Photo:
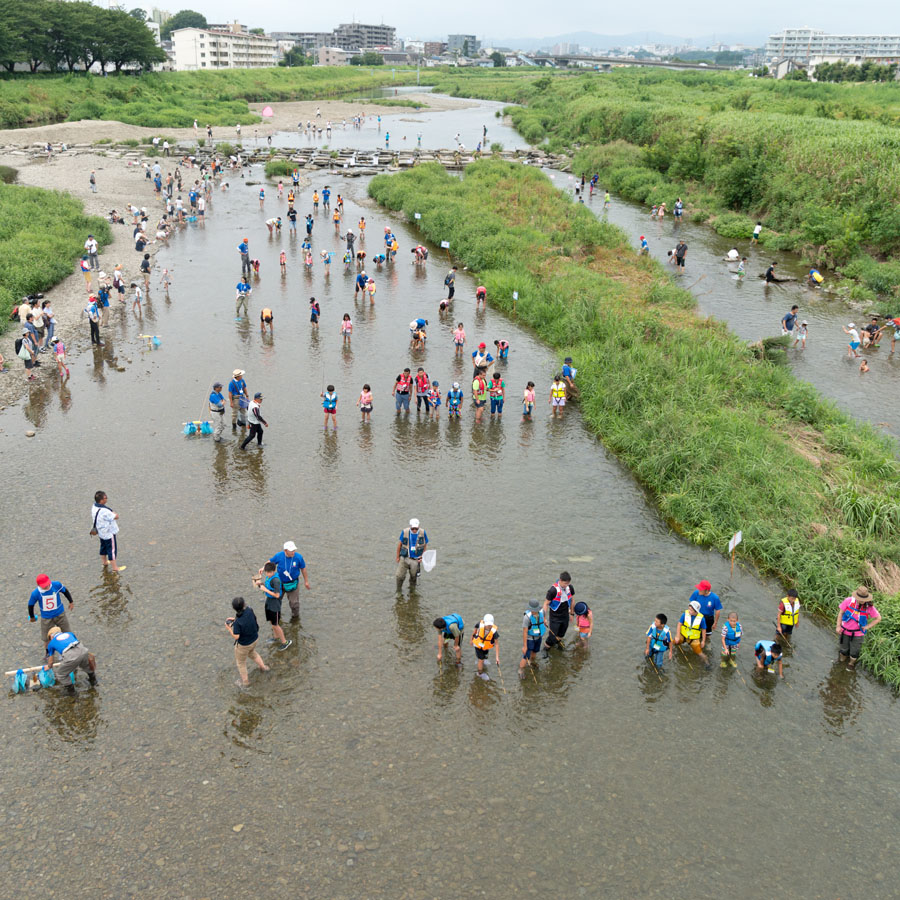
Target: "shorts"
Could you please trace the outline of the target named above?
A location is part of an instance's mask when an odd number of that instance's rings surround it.
[[[477,408],[481,408],[485,407],[486,403],[486,401],[484,400],[480,400],[477,399],[473,400],[473,405]]]
[[[99,554],[111,560],[117,559],[117,536],[113,535],[112,537],[107,539],[101,538]]]
[[[261,316],[261,322],[264,322],[268,324],[271,324],[274,318],[270,316],[266,317]]]
[[[562,397],[558,398],[554,397],[552,400],[552,407],[564,407],[566,404],[566,398]]]
[[[589,632],[580,630],[578,632],[578,636],[586,639],[590,637],[591,636]]]
[[[540,651],[543,638],[540,637],[527,640],[527,648],[523,655],[523,659],[528,660],[532,655],[536,655]]]
[[[480,660],[486,660],[489,654],[489,650],[475,647],[476,658]]]
[[[780,629],[783,634],[789,635],[793,633],[794,625],[784,624],[780,624]]]
[[[500,397],[490,397],[491,414],[498,413],[502,414],[503,408],[504,398]]]
[[[850,348],[854,350],[858,349],[860,345],[860,341],[850,341],[849,344]]]
[[[372,405],[364,405],[360,407],[361,412],[366,413],[370,413],[373,409]]]
[[[124,284],[117,286],[117,290],[120,295],[124,295],[125,293],[125,288]]]
[[[676,257],[676,265],[679,267],[684,267],[685,263],[685,258],[683,257]]]
[[[310,318],[310,322],[315,323],[316,323],[317,325],[319,316],[315,313],[311,313]]]
[[[706,625],[706,629],[708,633],[712,633],[714,628],[715,614],[710,615],[704,615]]]
[[[266,621],[274,626],[280,625],[281,619],[281,610],[272,610],[266,607],[265,612],[265,617]]]
[[[26,370],[31,370],[34,365],[33,359],[29,357],[29,358],[25,359],[24,362]]]

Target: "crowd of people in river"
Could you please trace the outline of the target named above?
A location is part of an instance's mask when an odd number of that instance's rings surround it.
[[[708,650],[716,634],[720,634],[722,668],[736,667],[743,631],[737,611],[728,612],[719,624],[723,606],[708,581],[699,582],[672,634],[666,613],[658,613],[645,633],[644,656],[659,676],[676,648],[690,666],[686,649],[711,669]],[[55,675],[73,681],[78,670],[86,671],[91,686],[96,684],[96,660],[71,630],[68,615],[74,608],[73,596],[62,583],[41,573],[27,603],[31,620],[38,606],[45,665],[15,672],[15,684],[21,689],[51,684]],[[226,167],[217,159],[202,167],[189,189],[187,208],[179,193],[183,187],[182,168],[194,168],[192,159],[184,158],[164,180],[158,162],[145,170],[166,208],[150,239],[147,209],[128,204],[144,289],[150,289],[151,260],[145,248],[156,241],[166,243],[173,230],[190,222],[203,222],[215,183]],[[577,641],[588,644],[593,634],[593,613],[586,601],[576,601],[569,572],[562,572],[542,601],[530,600],[523,614],[520,676],[537,663],[538,654],[563,648],[568,628],[574,623]],[[293,621],[299,617],[298,581],[311,589],[304,561],[291,540],[259,569],[253,583],[264,596],[265,616],[278,652],[292,645],[282,626],[281,606],[288,596]],[[226,411],[230,405],[232,432],[241,431],[241,450],[256,440],[259,447],[268,424],[262,413],[263,393],[249,393],[244,370],[237,368],[227,386],[228,406],[222,381],[214,381],[208,400],[215,442],[223,439]],[[312,236],[320,202],[346,249],[343,260],[347,275],[355,265],[354,293],[375,302],[375,283],[365,270],[365,217],[359,218],[358,235],[343,226],[343,199],[339,193],[332,213],[330,187],[311,193],[312,212],[307,214],[303,265],[312,266]],[[414,376],[409,366],[397,375],[391,391],[397,415],[410,413],[410,400],[415,395],[416,409],[435,419],[445,403],[450,419],[459,418],[465,397],[458,381],[442,396],[439,383],[419,365]],[[501,371],[488,371],[508,358],[511,343],[503,337],[493,340],[496,359],[482,340],[472,352],[471,400],[477,424],[490,404],[490,418],[502,416],[507,390]],[[126,280],[121,263],[109,278],[100,268],[97,241],[89,234],[81,261],[88,297],[87,314],[92,344],[101,346],[99,327],[108,325],[110,297],[114,291],[123,306]],[[840,639],[840,658],[855,667],[865,635],[881,618],[863,585],[841,603],[835,629]],[[27,301],[20,306],[26,369],[36,364],[36,355],[53,347],[61,377],[68,377],[65,344],[54,333],[55,320],[48,300],[33,308]],[[754,646],[755,669],[783,675],[783,654],[799,624],[800,600],[792,589],[778,604],[774,639],[758,639]],[[248,685],[247,660],[265,672],[268,668],[258,652],[259,628],[253,608],[241,597],[235,597],[226,627],[233,641],[240,686]],[[396,582],[400,592],[407,577],[415,587],[427,552],[429,537],[416,518],[398,536]],[[116,575],[127,567],[118,564],[118,515],[108,507],[106,493],[98,490],[93,501],[91,534],[99,537],[102,565]],[[485,667],[492,653],[499,672],[499,629],[492,614],[484,614],[471,633],[479,678],[490,679]],[[252,278],[259,279],[260,261],[251,257],[248,237],[238,245],[242,275],[236,289],[236,318],[248,317]],[[553,416],[561,415],[568,399],[578,394],[574,361],[568,357],[550,387],[548,402]],[[432,622],[438,637],[438,662],[442,661],[445,642],[451,640],[457,664],[461,662],[464,622],[460,613],[447,613]],[[325,431],[337,429],[338,393],[330,383],[321,392]],[[807,322],[798,323],[797,305],[781,321],[783,333],[805,347]],[[395,264],[399,247],[396,235],[386,226],[383,251],[372,258],[376,267]],[[289,235],[295,237],[300,174],[295,169],[287,196]],[[409,323],[411,352],[424,350],[428,337],[428,320],[420,316]],[[440,303],[438,315],[451,314],[458,268],[452,265],[443,280],[448,294]],[[372,387],[365,383],[356,402],[363,424],[369,424],[374,405]],[[535,383],[529,380],[523,392],[522,419],[530,420],[536,404]],[[467,338],[463,321],[453,331],[454,357],[464,357]],[[884,329],[874,320],[863,332],[864,345],[877,346]],[[261,331],[274,335],[274,310],[264,306],[259,314]],[[343,343],[351,342],[353,329],[351,313],[343,313],[339,330]],[[318,329],[322,306],[310,298],[310,327]],[[141,317],[141,286],[132,280],[134,315]],[[682,240],[670,255],[683,270],[687,246]],[[415,266],[428,260],[428,249],[419,244],[411,249]],[[265,220],[270,234],[282,232],[281,215]],[[487,290],[482,284],[475,289],[475,307],[486,304]],[[860,338],[851,322],[849,352],[856,353]],[[327,278],[334,252],[320,252]],[[124,223],[124,216],[112,209],[109,220]],[[164,270],[162,283],[167,292],[172,276]],[[281,251],[280,268],[286,274],[285,251]],[[276,195],[282,200],[285,186],[279,181]],[[259,191],[260,208],[265,206],[265,188]],[[674,214],[680,217],[683,206],[679,200]],[[891,345],[900,335],[899,319]],[[229,162],[242,168],[241,159]]]

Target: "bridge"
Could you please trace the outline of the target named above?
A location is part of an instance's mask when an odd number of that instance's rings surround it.
[[[686,70],[711,71],[731,71],[733,67],[686,61],[649,59],[636,59],[620,57],[584,55],[558,55],[542,53],[525,54],[525,58],[537,65],[544,65],[555,66],[561,63],[569,65],[586,65],[596,68],[608,69],[617,66],[640,66]]]

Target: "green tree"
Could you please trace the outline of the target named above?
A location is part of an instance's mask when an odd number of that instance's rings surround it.
[[[382,56],[376,52],[372,51],[367,51],[362,54],[354,56],[349,61],[350,65],[363,66],[377,66],[385,64]]]
[[[153,63],[165,61],[166,57],[165,53],[156,43],[152,33],[145,23],[139,22],[127,14],[111,10],[105,11],[101,10],[103,20],[101,27],[105,42],[104,54],[107,61],[113,64],[116,74],[124,67],[136,67],[142,69],[152,68]]]
[[[295,44],[292,48],[285,53],[283,59],[279,61],[279,66],[294,67],[305,66],[314,64],[314,60],[311,56],[307,55],[299,44]]]
[[[506,58],[498,51],[494,51],[490,57],[493,63],[493,67],[506,67]]]
[[[198,12],[191,10],[181,10],[167,20],[161,28],[161,39],[168,39],[171,35],[172,31],[184,28],[206,28],[208,24],[204,15]]]
[[[260,27],[249,28],[249,33],[259,35],[265,35],[265,30]]]
[[[141,8],[134,8],[128,12],[128,15],[140,22],[145,23],[147,20],[147,13]]]

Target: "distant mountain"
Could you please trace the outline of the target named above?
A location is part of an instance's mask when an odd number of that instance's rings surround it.
[[[560,35],[537,38],[517,38],[491,39],[486,42],[495,45],[530,51],[551,47],[556,44],[570,43],[591,48],[608,50],[612,48],[646,44],[682,45],[690,42],[692,46],[702,48],[714,43],[737,44],[745,44],[751,46],[762,46],[765,42],[767,35],[761,34],[726,34],[708,35],[692,38],[671,35],[653,31],[608,35],[585,31],[580,31]]]

